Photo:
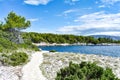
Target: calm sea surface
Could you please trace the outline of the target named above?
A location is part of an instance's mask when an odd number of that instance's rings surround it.
[[[120,57],[120,46],[83,46],[75,45],[73,46],[39,46],[39,48],[41,48],[43,50],[49,50],[47,51],[51,50],[55,50],[59,52],[72,52],[77,53],[88,54],[92,54],[103,55],[107,56]]]

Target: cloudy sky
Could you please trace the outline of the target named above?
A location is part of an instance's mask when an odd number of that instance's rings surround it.
[[[66,34],[85,35],[111,35],[120,36],[120,0],[0,0],[0,21],[3,21],[4,19],[10,11],[13,11],[19,15],[26,17],[26,19],[30,20],[32,24],[30,28],[24,31],[44,33],[51,33]]]

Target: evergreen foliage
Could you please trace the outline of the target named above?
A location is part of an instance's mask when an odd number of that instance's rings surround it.
[[[17,49],[17,44],[14,43],[10,41],[3,38],[0,38],[0,43],[1,53],[4,49],[8,49],[15,50]]]
[[[111,69],[109,68],[103,69],[103,68],[98,66],[94,63],[89,63],[83,62],[80,64],[75,64],[71,62],[70,62],[68,67],[67,67],[60,69],[60,70],[57,74],[57,78],[56,76],[55,80],[120,80],[120,79],[116,78]]]
[[[28,28],[30,25],[30,21],[26,21],[25,17],[24,17],[17,15],[16,16],[16,12],[15,14],[13,11],[9,13],[7,17],[6,19],[5,17],[5,23],[2,28],[3,30],[7,30],[8,31],[12,29],[16,30],[14,29],[19,30],[20,30]]]
[[[5,19],[5,20],[4,24],[3,22],[0,22],[0,51],[2,52],[4,50],[9,50],[7,49],[15,50],[19,48],[23,48],[27,49],[27,48],[35,50],[39,50],[36,46],[32,45],[32,42],[28,39],[24,39],[21,37],[21,33],[20,30],[28,28],[31,24],[30,21],[26,20],[25,17],[20,16],[15,13],[12,11],[12,13],[11,11]]]
[[[28,39],[23,39],[24,41],[25,42],[21,44],[17,44],[12,40],[16,39],[15,36],[12,36],[11,37],[12,33],[0,30],[0,52],[4,52],[6,50],[16,50],[20,48],[29,49],[36,50],[34,51],[39,51],[38,47],[31,44],[33,43]]]
[[[25,53],[21,52],[18,52],[14,53],[8,56],[9,55],[4,54],[2,55],[3,59],[2,61],[5,65],[6,64],[13,66],[21,65],[28,61],[28,55]]]
[[[48,52],[56,52],[56,50],[51,50]]]
[[[97,39],[93,37],[89,36],[81,36],[69,35],[65,35],[51,34],[44,34],[31,32],[29,33],[23,33],[22,36],[27,39],[29,39],[34,43],[46,42],[47,43],[59,43],[57,44],[64,43],[71,43],[69,44],[78,43],[90,43],[94,44],[105,43],[120,43],[120,41],[116,41],[108,38],[99,38]]]
[[[28,59],[28,55],[26,53],[22,52],[15,52],[17,49],[22,48],[26,49],[30,49],[38,51],[39,50],[37,46],[32,45],[32,43],[29,39],[25,39],[24,37],[24,40],[21,36],[21,34],[20,30],[25,29],[30,26],[30,21],[27,21],[25,18],[18,15],[15,14],[17,13],[11,12],[10,12],[7,17],[6,19],[5,17],[5,23],[1,22],[0,23],[0,52],[3,54],[0,54],[0,62],[1,60],[2,64],[5,64],[15,66],[24,64]]]
[[[14,35],[15,39],[12,38],[12,41],[16,43],[24,43],[20,33],[20,29],[21,30],[28,28],[31,24],[30,21],[26,20],[25,17],[20,16],[13,12],[10,12],[7,17],[6,19],[5,17],[5,23],[3,24],[4,23],[0,23],[0,29],[4,31],[7,31],[13,34],[11,36],[13,37]]]

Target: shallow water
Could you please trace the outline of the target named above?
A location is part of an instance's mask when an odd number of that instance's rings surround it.
[[[39,46],[39,48],[41,48],[43,50],[49,50],[47,51],[51,50],[55,50],[59,52],[72,52],[76,53],[89,54],[93,54],[102,55],[116,57],[120,57],[120,46],[83,46],[75,45],[73,46]]]

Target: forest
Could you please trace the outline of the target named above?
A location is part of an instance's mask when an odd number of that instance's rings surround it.
[[[94,44],[107,43],[120,43],[120,41],[109,39],[111,38],[95,38],[91,36],[83,36],[73,35],[61,34],[63,35],[58,34],[44,33],[40,33],[31,32],[27,33],[23,33],[22,35],[24,39],[28,39],[32,41],[34,43],[46,42],[47,43],[59,43],[57,44],[66,43],[72,44],[75,43],[90,43]]]

